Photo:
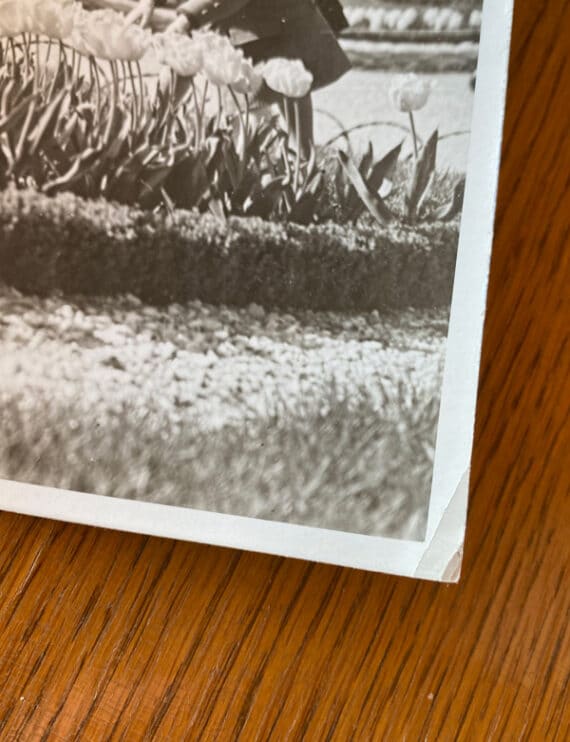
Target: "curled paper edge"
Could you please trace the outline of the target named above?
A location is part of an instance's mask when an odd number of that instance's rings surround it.
[[[461,479],[443,514],[439,524],[414,573],[414,577],[436,580],[451,583],[457,583],[460,579],[462,559],[470,472],[467,468]]]

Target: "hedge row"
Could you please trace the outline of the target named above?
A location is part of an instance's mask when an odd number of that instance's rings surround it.
[[[326,310],[362,311],[387,308],[442,306],[450,303],[458,237],[458,224],[440,224],[414,229],[340,226],[331,224],[306,227],[235,218],[224,224],[210,216],[181,211],[172,215],[147,212],[101,200],[88,202],[68,193],[50,198],[36,192],[10,189],[0,193],[0,280],[24,292],[42,294],[58,291],[68,294],[103,295],[130,293],[149,303],[160,304],[196,299],[213,304],[247,305],[253,302],[268,307]]]

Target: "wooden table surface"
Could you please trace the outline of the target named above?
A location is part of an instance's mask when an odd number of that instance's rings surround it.
[[[444,586],[326,566],[0,514],[0,740],[11,740],[299,740],[566,740],[570,738],[570,616],[569,397],[569,152],[568,119],[570,3],[565,0],[520,1],[516,9],[505,140],[479,402],[464,572],[460,586]]]

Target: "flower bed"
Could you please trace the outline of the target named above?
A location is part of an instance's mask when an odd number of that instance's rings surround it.
[[[351,29],[366,29],[378,33],[387,31],[404,33],[413,30],[440,33],[454,33],[468,29],[479,32],[481,25],[482,13],[479,8],[469,9],[457,9],[452,7],[428,6],[415,6],[398,7],[388,3],[377,6],[357,5],[346,8],[345,13]]]
[[[36,192],[8,189],[0,193],[0,280],[22,291],[43,294],[56,290],[71,294],[106,295],[130,293],[152,304],[197,299],[214,304],[247,305],[251,303],[272,307],[362,311],[386,308],[445,306],[450,304],[459,228],[457,222],[416,225],[413,229],[397,225],[345,227],[329,224],[305,227],[291,224],[275,224],[256,219],[231,218],[226,224],[210,216],[179,210],[168,216],[99,200],[87,201],[69,193],[50,198]]]

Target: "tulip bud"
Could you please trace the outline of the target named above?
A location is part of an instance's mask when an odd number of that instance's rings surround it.
[[[417,21],[419,16],[418,11],[414,8],[407,8],[401,15],[396,26],[397,30],[401,31],[406,30],[411,28],[415,25]]]
[[[283,58],[274,58],[262,65],[262,73],[268,87],[277,92],[289,98],[302,98],[310,92],[313,81],[313,75],[308,71],[300,60],[291,60]]]
[[[166,32],[168,33],[156,34],[153,36],[152,45],[158,62],[169,67],[177,74],[182,77],[191,77],[197,74],[201,70],[203,62],[202,46],[191,38],[175,33]]]
[[[0,3],[0,37],[13,37],[17,35],[31,30],[31,17],[29,11],[28,3],[18,0],[10,0]]]
[[[150,33],[137,26],[125,24],[125,16],[112,10],[105,10],[89,12],[85,11],[77,15],[69,40],[70,45],[82,54],[108,60],[138,61],[143,57],[150,45]]]
[[[232,86],[235,91],[244,95],[248,95],[254,97],[258,94],[264,82],[263,77],[260,71],[254,67],[250,61],[245,59],[242,61],[241,76]]]
[[[426,27],[430,29],[435,28],[437,22],[438,16],[438,9],[434,7],[430,7],[424,11],[423,16],[423,22]]]
[[[28,0],[28,5],[30,16],[30,30],[34,33],[46,36],[53,39],[63,40],[71,34],[74,24],[76,16],[81,6],[71,0]]]
[[[481,27],[482,15],[481,11],[475,8],[471,13],[469,19],[469,26],[473,28],[478,29]]]
[[[414,74],[410,74],[396,80],[389,91],[394,104],[400,111],[408,113],[419,110],[425,106],[428,100],[432,86],[430,81],[422,78]]]
[[[228,38],[212,32],[204,32],[193,36],[202,46],[203,54],[203,67],[202,72],[211,83],[217,86],[234,86],[242,76],[242,68],[244,61],[243,51],[234,48]]]

